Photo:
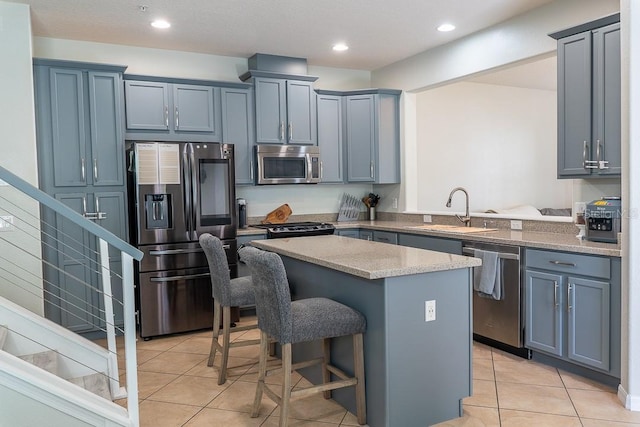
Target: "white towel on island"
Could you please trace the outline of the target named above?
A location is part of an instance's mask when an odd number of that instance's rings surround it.
[[[474,249],[474,257],[482,259],[482,265],[474,268],[474,290],[481,296],[498,300],[503,299],[503,292],[499,254],[496,252]]]

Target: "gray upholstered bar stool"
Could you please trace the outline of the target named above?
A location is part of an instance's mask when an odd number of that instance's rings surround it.
[[[230,279],[229,268],[225,251],[220,239],[208,233],[204,233],[199,237],[199,242],[204,251],[207,258],[210,271],[214,303],[212,344],[208,361],[208,366],[213,366],[217,351],[221,354],[221,364],[214,367],[218,369],[218,384],[222,385],[226,381],[229,352],[229,348],[253,345],[260,343],[259,339],[230,342],[230,308],[240,306],[255,304],[254,293],[251,276]],[[257,324],[234,327],[234,332],[244,331],[257,328]],[[222,345],[219,341],[221,316],[222,318]]]
[[[290,403],[292,399],[304,397],[317,392],[323,392],[326,399],[331,397],[330,391],[339,388],[355,386],[357,418],[359,424],[366,424],[366,410],[363,341],[363,334],[366,328],[366,320],[361,313],[345,305],[327,298],[310,298],[291,301],[288,282],[284,265],[278,254],[246,246],[239,251],[242,258],[251,269],[256,301],[256,310],[261,337],[258,384],[251,416],[257,418],[262,398],[263,392],[281,407],[280,427],[287,426]],[[354,375],[351,377],[338,368],[330,364],[330,338],[353,335]],[[281,345],[283,378],[280,395],[266,382],[269,337]],[[317,364],[321,364],[323,384],[291,391],[291,371]],[[291,348],[292,343],[313,341],[322,339],[323,357],[297,363],[292,365]],[[337,376],[340,380],[330,381],[331,374]]]

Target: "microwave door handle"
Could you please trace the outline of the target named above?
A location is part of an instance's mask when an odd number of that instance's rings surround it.
[[[305,153],[306,165],[307,166],[306,179],[307,182],[311,182],[313,178],[312,157],[310,153]]]

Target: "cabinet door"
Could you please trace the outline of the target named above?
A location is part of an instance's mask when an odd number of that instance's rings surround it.
[[[282,144],[286,142],[285,138],[286,128],[286,80],[267,78],[255,78],[254,82],[255,86],[256,124],[256,133],[257,143],[267,143]]]
[[[170,130],[169,123],[169,111],[168,84],[160,82],[125,81],[126,128],[132,130],[143,130],[166,131]]]
[[[330,95],[317,95],[317,122],[318,144],[320,151],[320,158],[321,182],[328,183],[342,183],[344,180],[343,169],[343,120],[342,97]]]
[[[594,120],[594,159],[605,162],[598,170],[598,175],[621,175],[621,73],[620,24],[618,23],[593,31],[594,92],[593,96],[594,108],[593,114]]]
[[[397,245],[398,243],[398,236],[396,233],[383,231],[374,230],[373,233],[373,240],[377,242],[387,243]]]
[[[175,132],[203,132],[212,133],[215,140],[215,136],[221,137],[220,126],[215,124],[216,109],[217,107],[214,95],[216,88],[205,86],[178,84],[173,84],[173,111],[169,111],[170,118],[171,116]]]
[[[119,73],[90,72],[88,73],[89,99],[91,161],[90,160],[92,181],[95,186],[103,186],[124,185],[124,149],[123,142],[121,100],[121,78]]]
[[[336,234],[340,236],[352,238],[356,238],[356,239],[360,237],[360,234],[358,229],[345,229],[341,230],[336,230]]]
[[[252,109],[252,92],[248,89],[243,89],[221,88],[222,114],[222,122],[223,142],[234,144],[235,170],[236,184],[253,184],[254,180],[253,169],[253,157],[254,133]]]
[[[374,172],[375,182],[382,184],[400,183],[400,157],[399,134],[399,100],[397,95],[381,94],[376,96],[376,112],[375,116],[377,124],[374,164]]]
[[[98,319],[94,312],[97,300],[97,294],[92,281],[95,277],[92,270],[94,257],[88,233],[80,228],[75,224],[60,216],[56,216],[56,243],[59,269],[55,283],[47,283],[50,288],[49,302],[54,312],[57,308],[60,312],[60,324],[75,332],[87,332],[95,329]],[[89,195],[85,193],[62,193],[54,197],[72,209],[81,214],[86,212],[86,206],[92,203]]]
[[[591,49],[591,32],[586,32],[558,40],[558,172],[559,177],[583,176],[591,174],[591,169],[585,168],[585,161],[591,160],[591,120],[592,108],[591,85],[592,80]]]
[[[52,123],[53,173],[55,187],[83,186],[87,185],[87,174],[90,162],[87,156],[86,148],[85,105],[83,77],[82,71],[76,70],[51,68],[49,73]]]
[[[359,234],[359,238],[363,240],[373,241],[373,231],[369,230],[360,230]]]
[[[365,95],[361,96],[350,96],[346,97],[346,133],[347,155],[347,182],[372,182],[374,179],[374,141],[375,137],[374,122],[374,99],[373,95]]]
[[[315,94],[311,82],[290,80],[286,82],[287,100],[287,142],[291,144],[297,144],[316,145],[316,103]]]
[[[609,371],[610,333],[610,284],[606,282],[590,280],[582,278],[569,277],[567,282],[568,344],[568,357],[578,362],[604,370]]]
[[[563,276],[535,271],[527,270],[525,276],[526,319],[525,326],[525,344],[528,348],[541,350],[558,356],[562,356],[562,336],[563,326],[562,321],[563,291]]]

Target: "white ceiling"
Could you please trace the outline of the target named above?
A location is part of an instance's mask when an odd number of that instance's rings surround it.
[[[256,52],[307,58],[310,65],[367,70],[373,70],[491,26],[548,3],[553,0],[248,0],[8,0],[31,5],[32,24],[34,36],[89,41],[194,52],[247,58]],[[158,17],[172,22],[172,28],[162,31],[151,28],[149,22]],[[435,27],[446,21],[455,24],[458,29],[449,33],[439,33]],[[334,53],[330,47],[337,42],[345,42],[351,47],[347,52]],[[139,10],[140,4],[148,7],[146,13]]]

